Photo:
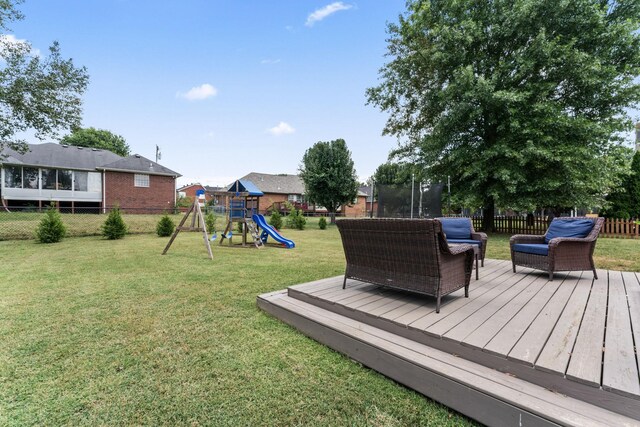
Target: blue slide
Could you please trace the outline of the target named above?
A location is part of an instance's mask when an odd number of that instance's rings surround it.
[[[269,235],[277,242],[283,244],[287,248],[295,248],[295,243],[291,240],[285,238],[274,228],[267,223],[263,215],[259,214],[254,214],[252,217],[253,221],[261,228],[264,230],[261,237],[265,244]]]

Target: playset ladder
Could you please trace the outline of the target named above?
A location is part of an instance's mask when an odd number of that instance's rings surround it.
[[[175,230],[170,240],[162,253],[162,256],[166,254],[179,232],[183,230],[196,231],[202,230],[205,246],[209,254],[209,258],[213,260],[213,256],[207,232],[203,214],[197,197]],[[191,213],[193,214],[190,227],[185,227],[184,224]],[[197,220],[199,224],[195,224]]]
[[[256,223],[250,220],[248,220],[245,222],[254,241],[254,245],[258,248],[262,248],[264,246],[257,227]]]

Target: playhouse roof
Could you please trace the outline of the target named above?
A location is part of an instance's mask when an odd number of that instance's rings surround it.
[[[254,183],[249,180],[241,179],[233,183],[227,190],[229,192],[247,192],[249,196],[263,196],[264,194]]]

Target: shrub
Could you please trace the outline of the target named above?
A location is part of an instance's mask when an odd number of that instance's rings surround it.
[[[181,196],[177,199],[176,203],[176,207],[181,208],[190,207],[193,203],[193,199],[187,196]]]
[[[41,221],[36,230],[36,238],[41,243],[55,243],[60,241],[66,234],[66,229],[62,221],[61,216],[53,203],[48,208],[45,216]]]
[[[214,212],[210,212],[206,214],[204,218],[207,231],[207,232],[212,234],[215,233],[216,229],[216,225],[217,217],[212,213]]]
[[[126,234],[127,230],[126,224],[125,224],[121,214],[119,208],[116,207],[111,210],[109,214],[102,227],[102,233],[105,238],[112,240],[121,239]]]
[[[272,211],[272,212],[268,223],[274,228],[278,230],[282,228],[283,222],[282,216],[280,212],[276,210]]]
[[[244,224],[243,222],[238,222],[237,229],[238,233],[242,233],[243,232],[243,228]]]
[[[321,217],[319,220],[318,225],[321,230],[322,230],[326,229],[327,225],[327,221],[325,217]]]
[[[156,227],[156,232],[159,237],[168,237],[173,233],[175,229],[175,225],[171,218],[166,214],[161,217]]]
[[[306,223],[306,218],[302,215],[302,210],[292,209],[290,213],[286,218],[286,224],[288,228],[292,228],[300,230],[304,230]]]

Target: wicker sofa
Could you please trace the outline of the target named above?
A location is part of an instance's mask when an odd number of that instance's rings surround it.
[[[593,256],[597,238],[605,218],[573,217],[575,218],[554,218],[544,236],[524,235],[513,235],[510,240],[511,256],[513,269],[516,273],[516,266],[520,266],[547,271],[549,275],[549,280],[553,280],[553,274],[557,271],[573,271],[592,270],[596,280],[597,276]]]
[[[473,247],[465,243],[450,248],[442,231],[442,226],[440,220],[424,219],[341,219],[337,223],[341,236],[347,263],[343,285],[344,290],[347,278],[351,278],[383,286],[432,296],[436,298],[436,313],[440,310],[441,297],[464,287],[467,298],[474,255]]]

